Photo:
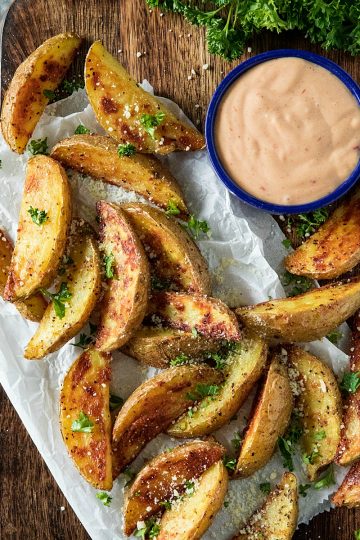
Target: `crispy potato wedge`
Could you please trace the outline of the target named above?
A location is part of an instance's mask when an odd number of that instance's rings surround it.
[[[62,283],[66,283],[71,298],[65,300],[65,309],[62,317],[55,311],[54,302],[49,304],[37,330],[27,346],[24,355],[28,359],[39,359],[52,352],[57,350],[65,343],[77,334],[87,321],[96,304],[100,294],[101,280],[101,274],[98,250],[96,243],[91,234],[81,234],[81,229],[79,234],[74,236],[69,255],[73,263],[66,266],[65,273],[62,277]]]
[[[191,417],[186,414],[169,427],[168,432],[170,436],[182,438],[204,435],[211,433],[226,424],[236,413],[249,394],[255,383],[260,377],[265,366],[267,354],[267,345],[261,338],[253,337],[244,337],[237,350],[229,354],[226,365],[223,371],[225,379],[217,395],[207,398],[200,402]]]
[[[270,460],[276,448],[278,438],[283,435],[288,425],[293,407],[293,397],[287,368],[281,363],[280,356],[276,354],[273,357],[260,393],[256,402],[256,406],[246,429],[239,456],[235,472],[236,475],[242,477],[248,477],[261,468]]]
[[[176,205],[180,212],[179,217],[185,217],[189,214],[179,185],[168,169],[158,160],[151,155],[135,154],[131,156],[119,156],[117,143],[107,136],[87,135],[75,135],[59,142],[52,149],[51,156],[65,166],[74,169],[111,184],[121,187],[126,190],[133,191],[154,203],[161,208],[166,209],[170,201]]]
[[[199,540],[205,532],[210,526],[213,519],[216,514],[221,508],[227,491],[228,481],[228,473],[221,460],[214,464],[204,473],[200,477],[193,493],[185,496],[169,510],[166,510],[160,522],[160,531],[156,540]]]
[[[40,293],[38,293],[22,301],[15,302],[15,305],[20,314],[25,318],[35,322],[39,322],[44,314],[47,306],[47,303],[44,298]],[[13,251],[13,246],[10,240],[6,236],[4,232],[0,229],[0,296],[4,297],[4,290],[6,283],[11,262],[11,259]]]
[[[307,342],[322,338],[356,312],[360,305],[360,279],[357,278],[324,286],[294,297],[274,300],[261,303],[257,305],[237,308],[236,313],[242,323],[247,327],[268,339],[272,338],[287,342]]]
[[[41,287],[48,287],[56,273],[61,258],[64,252],[69,227],[71,220],[71,197],[70,186],[65,172],[61,165],[48,156],[38,155],[29,160],[27,164],[23,196],[20,211],[17,238],[12,256],[8,277],[4,293],[4,299],[14,301],[28,297]],[[45,215],[38,214],[46,211]],[[38,221],[38,225],[34,220]]]
[[[285,262],[286,269],[293,274],[306,276],[315,279],[330,279],[335,278],[353,269],[360,261],[360,189],[352,197],[344,200],[320,229],[293,252],[286,257]]]
[[[124,353],[136,359],[144,364],[159,368],[164,368],[169,367],[169,362],[181,354],[184,354],[190,358],[196,359],[203,356],[205,352],[213,352],[218,350],[221,346],[221,342],[213,340],[188,332],[166,328],[159,328],[143,326],[138,329],[134,335],[125,345],[122,349]]]
[[[80,473],[90,484],[99,489],[110,490],[112,486],[111,431],[111,421],[109,407],[109,388],[111,376],[111,358],[110,354],[97,351],[93,349],[87,349],[74,362],[65,377],[60,396],[60,423],[62,435],[69,454]],[[88,422],[81,423],[81,415],[86,415]],[[74,427],[74,422],[80,420],[80,425]],[[73,427],[82,431],[74,431]]]
[[[100,219],[100,239],[105,258],[111,261],[110,269],[114,277],[108,280],[108,285],[103,298],[101,317],[96,338],[95,347],[100,350],[107,351],[115,350],[125,344],[140,325],[146,312],[150,285],[150,275],[147,258],[140,241],[134,231],[125,213],[116,205],[100,200],[97,204],[97,212]]]
[[[136,527],[138,521],[142,521],[164,509],[164,501],[174,501],[176,493],[180,495],[186,491],[186,482],[196,480],[217,461],[221,460],[225,452],[225,448],[213,441],[195,441],[177,447],[170,451],[166,451],[149,461],[137,476],[126,495],[124,505],[124,533],[130,535]]]
[[[278,486],[269,494],[260,510],[256,511],[240,532],[233,540],[255,540],[264,538],[264,540],[291,540],[296,529],[298,516],[298,504],[297,481],[296,476],[289,472],[284,474]]]
[[[337,506],[345,506],[349,508],[360,507],[360,462],[356,462],[350,469],[344,479],[341,485],[333,496],[331,501]]]
[[[180,120],[160,101],[140,87],[124,68],[103,46],[100,41],[95,41],[89,50],[85,62],[85,87],[91,105],[101,126],[119,143],[132,143],[139,152],[166,154],[175,150],[197,150],[205,147],[204,137],[194,128]]]
[[[194,329],[203,336],[214,339],[224,339],[238,341],[241,336],[235,314],[219,299],[197,295],[190,295],[182,293],[170,292],[162,292],[153,295],[149,306],[148,313],[152,315],[151,319],[156,322],[159,318],[166,325],[172,328],[187,331],[192,331]]]
[[[211,279],[206,263],[197,246],[189,235],[173,218],[169,217],[163,212],[149,205],[139,203],[121,204],[133,227],[143,244],[146,252],[150,258],[150,262],[153,273],[164,287],[191,293],[207,295],[211,293]]]
[[[296,406],[303,413],[300,418],[303,428],[303,434],[300,441],[304,454],[307,458],[306,471],[310,481],[314,481],[322,470],[334,460],[340,439],[341,411],[342,407],[340,393],[335,376],[331,369],[318,358],[297,347],[289,347],[288,352],[289,363],[293,370],[291,374],[298,383],[298,393]]]
[[[34,51],[17,69],[4,97],[1,114],[1,127],[4,138],[12,150],[20,154],[23,153],[39,119],[49,101],[43,91],[54,91],[62,80],[80,46],[81,38],[73,33],[62,33],[47,40]]]
[[[221,382],[223,376],[216,370],[204,365],[186,365],[168,369],[141,384],[130,396],[121,409],[116,419],[113,430],[113,448],[114,458],[113,463],[114,479],[126,465],[132,461],[146,444],[160,433],[166,431],[172,421],[178,418],[194,401],[192,394],[198,385],[212,385]]]

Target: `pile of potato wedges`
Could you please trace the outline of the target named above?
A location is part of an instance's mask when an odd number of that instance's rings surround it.
[[[267,464],[279,446],[287,457],[287,468],[291,469],[291,455],[298,446],[309,482],[322,482],[332,463],[352,466],[332,501],[337,505],[360,506],[360,316],[355,320],[347,397],[344,403],[335,374],[321,359],[309,353],[302,343],[322,338],[360,309],[360,278],[331,282],[300,295],[232,309],[211,295],[211,278],[204,258],[185,226],[190,213],[178,182],[154,154],[203,149],[205,140],[199,132],[174,116],[160,101],[140,88],[122,66],[96,41],[89,49],[85,63],[85,89],[98,121],[108,135],[78,134],[58,142],[48,155],[37,155],[28,159],[15,246],[0,230],[0,294],[25,317],[39,323],[23,354],[29,360],[40,359],[59,349],[79,332],[90,319],[98,321],[94,337],[83,340],[83,351],[66,374],[60,397],[60,423],[64,442],[81,475],[97,489],[111,491],[113,482],[157,435],[164,432],[174,439],[193,439],[153,458],[141,469],[126,492],[124,510],[124,534],[164,540],[195,540],[201,537],[224,502],[229,479],[249,477]],[[17,70],[2,103],[1,124],[3,136],[14,152],[23,153],[49,100],[47,91],[57,89],[80,45],[80,37],[69,33],[46,40]],[[294,274],[319,279],[337,279],[360,262],[359,194],[344,201],[314,235],[286,258],[285,267]],[[297,527],[298,489],[296,475],[290,469],[268,494],[263,505],[241,529],[235,539],[290,539]],[[149,201],[121,204],[100,200],[96,203],[97,231],[74,213],[67,169],[79,170],[97,180],[133,192]],[[111,351],[120,350],[145,365],[159,368],[160,372],[140,385],[123,404],[110,402]],[[231,420],[257,385],[253,407],[231,468],[224,447],[211,435]]]

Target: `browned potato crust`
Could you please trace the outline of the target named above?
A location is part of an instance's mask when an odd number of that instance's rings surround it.
[[[100,41],[96,41],[90,48],[85,63],[85,86],[89,100],[100,124],[108,133],[113,138],[120,143],[132,143],[139,152],[166,154],[175,150],[198,150],[205,146],[204,137],[194,128],[178,119],[166,106],[153,96],[139,87],[135,81],[124,68],[103,46]],[[155,128],[153,137],[147,132],[142,124],[143,115],[149,115],[153,116],[161,113],[165,116]]]
[[[97,204],[97,210],[100,221],[100,230],[99,235],[102,249],[105,257],[112,257],[114,277],[108,280],[102,304],[101,318],[97,333],[95,347],[100,350],[109,351],[114,350],[125,344],[140,325],[146,312],[150,285],[150,276],[147,258],[141,244],[124,212],[116,205],[100,200]]]
[[[90,484],[99,489],[110,490],[112,485],[111,436],[111,421],[109,409],[109,388],[111,376],[110,354],[99,352],[93,349],[88,349],[81,354],[72,365],[65,377],[60,396],[60,422],[62,435],[69,454],[80,473]],[[72,430],[72,425],[79,417],[81,413],[85,414],[93,425],[90,432],[77,432]]]
[[[350,469],[344,479],[341,485],[333,496],[331,501],[337,506],[345,506],[349,508],[354,508],[360,506],[360,462],[356,462]]]
[[[1,127],[4,138],[13,151],[22,154],[49,100],[44,93],[45,90],[51,91],[55,90],[62,80],[72,61],[81,43],[81,38],[73,33],[62,33],[47,40],[34,51],[17,69],[4,97],[1,114]]]
[[[219,383],[223,377],[218,371],[205,365],[186,365],[168,369],[141,384],[130,396],[121,409],[116,419],[113,430],[113,473],[115,478],[127,464],[132,461],[146,444],[160,433],[166,431],[172,421],[179,417],[195,401],[190,394],[195,391],[198,384],[204,384],[209,385]]]
[[[353,269],[360,261],[360,189],[356,194],[342,203],[318,231],[285,259],[285,266],[288,271],[294,274],[306,276],[315,279],[330,279],[335,278]]]
[[[71,219],[71,195],[70,186],[65,172],[61,165],[49,157],[42,155],[38,155],[29,160],[27,164],[25,181],[18,226],[18,234],[13,253],[4,294],[5,299],[11,301],[26,298],[42,287],[47,287],[52,281],[56,273],[61,258],[64,252],[69,227]],[[34,223],[29,212],[31,207],[35,210],[47,211],[47,218],[43,224],[39,225]]]
[[[269,339],[278,339],[285,342],[307,342],[322,338],[355,313],[360,306],[360,278],[327,285],[294,297],[274,300],[247,307],[239,307],[235,311],[241,322],[250,329]]]
[[[166,451],[149,461],[137,476],[126,495],[124,506],[124,533],[130,535],[134,530],[138,521],[142,521],[162,510],[164,501],[171,501],[174,497],[174,493],[183,494],[186,488],[186,482],[199,478],[206,470],[223,457],[225,450],[221,445],[211,441],[195,441],[177,447],[170,451]]]
[[[137,203],[120,205],[126,213],[134,229],[142,242],[150,260],[150,264],[154,275],[169,288],[191,293],[207,295],[211,293],[211,280],[206,263],[195,243],[186,231],[172,218],[167,216],[163,212],[145,204]]]
[[[179,217],[185,217],[189,214],[179,185],[168,169],[158,160],[152,156],[137,153],[131,156],[119,156],[117,143],[109,137],[87,134],[85,135],[76,135],[65,139],[56,144],[52,150],[51,156],[65,166],[69,167],[108,183],[121,187],[126,190],[135,192],[164,209],[168,207],[169,202],[175,203],[180,212]]]

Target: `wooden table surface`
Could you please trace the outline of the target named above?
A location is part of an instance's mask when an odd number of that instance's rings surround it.
[[[159,12],[149,13],[144,0],[36,0],[17,0],[11,11],[4,28],[2,89],[6,88],[16,66],[37,46],[46,38],[65,30],[74,30],[86,36],[85,48],[93,39],[101,39],[139,81],[146,77],[153,85],[156,92],[176,101],[201,128],[209,99],[216,86],[233,65],[209,55],[206,50],[204,30],[189,26],[181,17],[170,15],[161,16]],[[2,458],[0,462],[0,539],[7,540],[84,540],[89,538],[54,481],[5,394],[1,391],[0,396],[0,445]],[[317,516],[308,526],[301,526],[295,535],[295,540],[354,540],[354,530],[360,529],[360,511],[339,510]],[[325,53],[319,48],[311,45],[295,33],[289,33],[278,36],[266,33],[259,35],[249,46],[253,49],[244,55],[244,59],[259,52],[280,47],[303,48],[322,53],[339,63],[359,82],[360,78],[359,60],[339,52]],[[78,71],[84,57],[80,57],[73,70]],[[208,64],[209,68],[203,70],[203,64]]]

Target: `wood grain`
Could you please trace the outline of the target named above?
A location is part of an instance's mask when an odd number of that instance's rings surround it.
[[[76,31],[86,38],[71,74],[78,74],[83,68],[84,55],[87,47],[93,40],[98,39],[125,65],[137,80],[148,79],[153,85],[156,92],[177,102],[194,122],[202,126],[209,98],[223,77],[237,62],[229,63],[209,55],[206,50],[204,30],[189,26],[181,17],[173,15],[161,16],[159,12],[150,13],[143,0],[36,0],[17,0],[10,11],[4,27],[2,69],[2,93],[6,88],[18,64],[46,38],[64,31]],[[0,445],[2,453],[0,464],[0,539],[5,540],[84,540],[89,538],[58,488],[4,393],[0,393],[0,406],[2,413],[0,423]],[[354,540],[354,530],[360,529],[360,512],[339,509],[316,517],[307,527],[301,526],[295,535],[295,540]],[[290,48],[304,48],[324,54],[320,48],[312,45],[296,33],[278,35],[263,33],[250,43],[251,53],[246,53],[242,59],[266,50],[285,47]],[[358,81],[360,80],[360,63],[355,59],[340,52],[331,52],[324,55],[337,62]],[[193,69],[196,73],[189,81]],[[141,58],[136,57],[138,52],[142,53]],[[203,70],[204,63],[210,67]]]

